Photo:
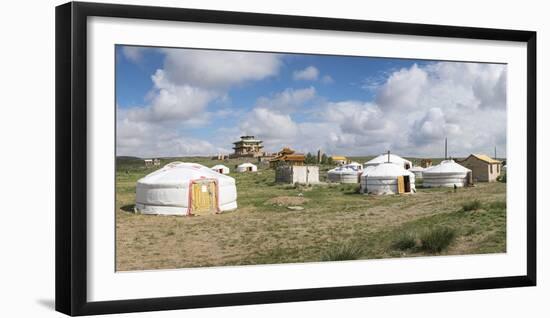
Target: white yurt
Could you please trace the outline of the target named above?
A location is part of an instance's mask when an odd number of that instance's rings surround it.
[[[417,179],[419,179],[423,178],[423,174],[422,173],[426,169],[420,166],[415,166],[409,169],[409,171],[413,173]]]
[[[382,195],[387,194],[410,193],[416,192],[415,183],[415,175],[411,172],[396,164],[387,162],[385,163],[381,163],[375,166],[370,166],[366,167],[361,176],[361,193],[370,194]]]
[[[343,166],[346,167],[347,167],[355,169],[357,171],[362,171],[363,169],[363,165],[357,162],[352,162]]]
[[[346,165],[338,167],[332,169],[327,172],[327,178],[329,182],[342,183],[359,183],[359,178],[361,171],[356,168],[352,166],[350,167]]]
[[[228,174],[230,173],[230,169],[227,166],[219,164],[212,167],[211,168],[212,170],[222,174]]]
[[[192,163],[172,162],[160,169],[138,180],[136,188],[136,201],[135,210],[140,213],[147,214],[180,215],[194,215],[233,210],[237,208],[237,192],[234,178],[220,174],[203,165]]]
[[[443,160],[440,164],[427,168],[423,172],[423,187],[454,187],[455,185],[458,187],[462,187],[472,182],[471,181],[472,171],[451,160]]]
[[[393,154],[389,154],[389,161],[388,158],[388,154],[386,153],[387,154],[382,154],[366,162],[365,161],[364,167],[373,166],[375,166],[382,163],[387,163],[387,162],[399,165],[403,167],[403,168],[407,170],[413,166],[411,161],[405,159],[397,155]]]
[[[238,165],[236,170],[238,171],[236,172],[253,172],[257,171],[257,166],[251,163],[244,163],[239,165]]]

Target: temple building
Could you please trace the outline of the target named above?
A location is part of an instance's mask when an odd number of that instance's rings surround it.
[[[282,150],[277,153],[276,157],[270,160],[270,167],[275,168],[278,166],[285,165],[296,166],[300,166],[304,165],[305,155],[296,153],[295,151],[285,146]]]
[[[234,158],[243,157],[260,157],[264,155],[262,141],[257,139],[253,136],[241,136],[241,140],[234,142],[234,153],[230,157]]]

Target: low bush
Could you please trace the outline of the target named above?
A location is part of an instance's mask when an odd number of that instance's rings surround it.
[[[447,227],[437,227],[432,229],[428,230],[423,233],[420,238],[421,244],[421,249],[428,252],[433,253],[439,253],[447,249],[454,240],[456,236],[456,232],[454,229]]]

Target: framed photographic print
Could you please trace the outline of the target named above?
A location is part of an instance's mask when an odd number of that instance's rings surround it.
[[[536,285],[536,32],[524,31],[173,8],[70,2],[56,8],[56,310],[71,315],[84,315],[482,289]]]

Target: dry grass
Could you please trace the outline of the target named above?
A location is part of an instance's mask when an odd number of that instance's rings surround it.
[[[369,196],[357,194],[347,185],[335,185],[317,186],[306,189],[274,184],[274,171],[262,169],[259,173],[241,174],[230,174],[237,179],[238,202],[239,208],[233,212],[195,217],[139,215],[132,213],[135,196],[135,181],[151,171],[141,168],[137,165],[119,165],[117,171],[117,202],[116,221],[117,271],[191,267],[321,261],[334,251],[336,246],[361,246],[353,251],[354,258],[365,259],[424,255],[428,253],[417,249],[406,251],[396,250],[393,245],[399,234],[406,231],[419,233],[435,226],[450,226],[457,231],[456,239],[442,254],[492,253],[505,251],[505,203],[506,183],[479,184],[474,188],[464,188],[455,193],[450,189],[420,189],[416,195],[398,196]],[[462,204],[478,199],[483,206],[474,213],[463,213]],[[288,205],[303,205],[306,209],[298,213],[287,210]],[[209,165],[214,162],[196,159],[195,161]],[[333,259],[339,259],[335,253]]]

